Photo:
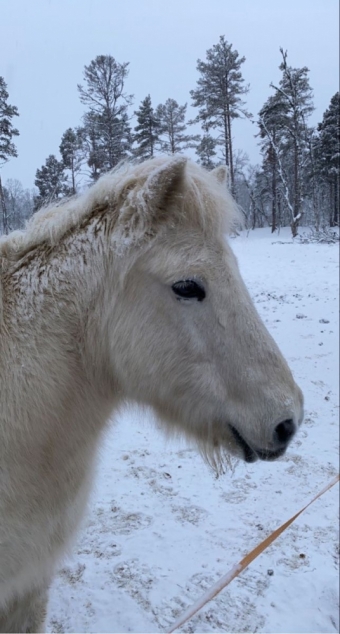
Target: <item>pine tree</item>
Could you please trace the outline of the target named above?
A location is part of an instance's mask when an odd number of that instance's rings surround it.
[[[84,117],[84,143],[88,150],[88,163],[91,169],[91,175],[95,180],[101,174],[115,167],[119,161],[128,155],[132,142],[127,110],[132,101],[132,96],[124,93],[124,84],[128,74],[128,63],[118,63],[111,55],[99,55],[85,67],[84,74],[85,87],[78,85],[81,102],[89,108]]]
[[[203,166],[206,170],[212,170],[216,165],[214,158],[216,155],[216,149],[217,141],[212,136],[206,133],[201,137],[200,141],[196,147],[196,153],[199,158],[199,164]]]
[[[90,178],[95,181],[99,178],[103,164],[105,163],[105,153],[101,150],[102,145],[101,132],[97,114],[93,112],[88,112],[83,117],[83,125],[80,130],[84,151],[84,156],[87,161],[87,164],[90,170]]]
[[[197,89],[190,91],[193,101],[193,106],[199,108],[199,113],[193,123],[202,121],[207,130],[216,129],[218,133],[217,142],[222,147],[225,163],[229,167],[231,187],[234,192],[234,178],[232,132],[232,120],[242,116],[250,116],[244,107],[245,103],[241,97],[248,92],[249,87],[245,86],[240,69],[245,60],[245,56],[240,59],[238,51],[232,49],[232,45],[227,42],[224,36],[220,36],[219,43],[207,50],[205,62],[199,59],[197,63],[197,69],[200,73],[200,77],[197,82]]]
[[[330,226],[337,226],[339,223],[339,206],[340,164],[340,95],[338,91],[331,99],[329,108],[324,113],[322,122],[318,126],[318,136],[315,143],[317,170],[321,178],[328,185],[328,193],[330,213]]]
[[[71,185],[68,192],[72,195],[75,194],[77,190],[76,185],[76,178],[81,168],[84,155],[83,138],[83,134],[80,128],[73,130],[72,128],[68,128],[63,135],[59,148],[64,168],[65,169],[70,171],[71,181]]]
[[[293,238],[297,235],[298,228],[303,212],[302,206],[304,178],[304,169],[307,159],[309,131],[307,125],[307,120],[314,108],[312,101],[312,90],[309,84],[308,73],[308,67],[294,68],[287,65],[287,53],[281,48],[282,61],[279,68],[282,72],[282,77],[278,86],[271,85],[275,92],[274,99],[278,116],[278,122],[280,133],[280,149],[266,129],[266,133],[270,141],[273,151],[276,155],[280,177],[283,188],[286,203],[290,210],[291,218],[291,227]]]
[[[36,171],[35,185],[39,188],[39,194],[35,200],[35,210],[43,205],[59,199],[70,192],[67,186],[67,178],[64,172],[64,165],[62,161],[58,161],[54,155],[50,155],[46,160],[44,165]]]
[[[134,112],[137,118],[138,124],[134,129],[135,133],[133,137],[134,142],[137,143],[137,147],[134,152],[135,156],[142,159],[150,158],[154,156],[156,146],[159,142],[159,121],[152,106],[150,94],[142,101],[138,110]]]
[[[0,76],[0,165],[5,163],[12,157],[17,157],[17,149],[11,138],[19,135],[19,131],[13,127],[12,120],[14,116],[19,116],[17,107],[9,104],[7,100],[9,96],[4,78]],[[8,217],[4,193],[0,175],[0,205],[2,213],[2,218],[3,232],[7,234],[10,228],[9,226]]]
[[[271,203],[271,231],[274,232],[281,223],[280,194],[280,187],[284,178],[282,163],[283,118],[286,114],[286,108],[283,107],[281,100],[277,98],[277,93],[273,96],[270,96],[260,111],[259,116],[259,125],[260,131],[259,135],[261,139],[261,152],[263,156],[263,161],[262,168],[267,185],[265,188],[267,196]]]
[[[310,203],[309,206],[312,212],[312,218],[310,218],[310,222],[314,225],[316,232],[319,233],[320,229],[321,216],[324,215],[324,202],[321,200],[323,187],[322,178],[318,172],[317,156],[318,152],[318,140],[317,133],[315,128],[311,128],[309,132],[308,141],[308,152],[304,178],[305,180],[304,184],[306,204],[305,205],[305,218],[308,213],[308,202]],[[307,217],[305,224],[308,224],[308,219]]]
[[[169,154],[179,153],[188,148],[194,147],[199,139],[198,135],[190,135],[184,134],[187,128],[185,119],[187,104],[180,106],[174,99],[168,98],[165,103],[157,106],[156,113],[156,117],[159,122],[159,133],[161,145],[161,150]]]

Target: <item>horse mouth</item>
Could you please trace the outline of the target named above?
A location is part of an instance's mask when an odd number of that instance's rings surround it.
[[[257,453],[251,448],[245,440],[235,428],[231,425],[230,426],[231,430],[233,434],[234,438],[239,446],[242,448],[244,454],[244,458],[247,463],[251,463],[257,461],[258,457]]]
[[[260,460],[267,461],[273,461],[280,457],[285,453],[286,449],[287,448],[282,448],[275,451],[271,451],[267,450],[263,451],[256,449],[256,453]]]
[[[286,447],[275,450],[277,451],[254,449],[250,446],[236,429],[231,424],[230,426],[231,430],[233,434],[234,438],[243,451],[244,457],[245,462],[250,463],[254,462],[258,459],[265,461],[273,461],[280,457],[285,453]]]

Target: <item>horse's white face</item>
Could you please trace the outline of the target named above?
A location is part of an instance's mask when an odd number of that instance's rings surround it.
[[[302,394],[277,346],[258,316],[240,275],[235,256],[223,236],[205,235],[195,227],[167,228],[131,269],[115,306],[114,347],[115,371],[123,390],[128,397],[152,406],[168,425],[197,440],[208,457],[225,450],[250,462],[258,458],[270,460],[282,455],[303,418],[303,399]]]

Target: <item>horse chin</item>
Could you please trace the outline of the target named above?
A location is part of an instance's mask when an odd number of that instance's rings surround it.
[[[262,450],[258,449],[259,448],[254,449],[248,444],[240,433],[230,424],[230,428],[238,446],[241,450],[243,455],[243,459],[248,463],[252,463],[259,459],[263,461],[274,461],[283,455],[286,451],[286,447],[279,449],[275,451],[266,449]]]
[[[235,441],[236,441],[237,445],[242,452],[242,456],[246,463],[252,463],[256,461],[259,457],[252,447],[250,446],[236,429],[236,428],[230,425],[231,430]]]
[[[257,450],[256,452],[259,459],[263,461],[274,461],[285,454],[287,448],[283,448],[276,451],[267,451]]]

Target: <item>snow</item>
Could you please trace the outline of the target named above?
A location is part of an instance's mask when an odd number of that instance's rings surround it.
[[[165,440],[152,414],[130,409],[123,413],[107,434],[100,455],[97,478],[88,513],[71,554],[61,565],[52,587],[47,625],[49,632],[166,632],[183,612],[269,534],[298,511],[338,473],[338,426],[338,249],[336,245],[300,244],[292,239],[288,229],[272,236],[267,228],[244,234],[231,241],[243,275],[262,318],[282,349],[305,396],[305,421],[286,455],[276,462],[236,463],[234,469],[218,480],[213,477],[193,448]],[[281,536],[225,589],[178,631],[187,632],[335,632],[339,630],[338,603],[339,591],[338,568],[338,507],[339,485],[335,485],[305,511]]]

